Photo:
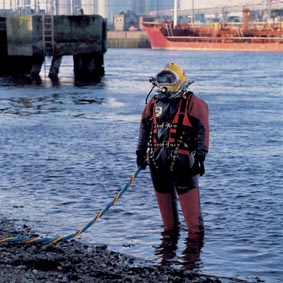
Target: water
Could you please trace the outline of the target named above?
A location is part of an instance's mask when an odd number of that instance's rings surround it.
[[[4,77],[0,78],[0,214],[28,225],[41,236],[53,237],[73,233],[90,221],[116,194],[128,181],[135,169],[135,153],[140,115],[144,106],[145,97],[150,88],[148,78],[156,73],[169,61],[173,61],[185,67],[188,78],[196,81],[191,88],[197,95],[207,101],[210,110],[211,146],[206,162],[206,175],[200,179],[201,193],[201,202],[206,228],[205,242],[200,254],[186,253],[186,229],[183,221],[179,239],[163,259],[160,253],[162,249],[161,236],[162,226],[148,170],[141,172],[132,186],[111,210],[80,237],[81,241],[97,244],[106,244],[108,248],[148,260],[150,264],[169,264],[181,268],[190,268],[206,274],[238,278],[252,281],[283,282],[282,214],[282,180],[283,72],[282,54],[273,53],[163,52],[146,49],[109,49],[105,56],[106,77],[98,85],[74,86],[71,57],[64,58],[60,72],[60,81],[53,85],[42,70],[42,82],[34,83]]]

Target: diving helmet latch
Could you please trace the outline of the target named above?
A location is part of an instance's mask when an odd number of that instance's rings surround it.
[[[156,77],[150,77],[149,80],[150,84],[151,82],[153,86],[157,86],[157,81]]]
[[[168,92],[168,88],[164,86],[163,88],[162,86],[161,93],[164,94]]]

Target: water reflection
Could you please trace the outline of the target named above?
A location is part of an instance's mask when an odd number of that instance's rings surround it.
[[[171,230],[167,230],[162,232],[161,235],[161,243],[157,248],[156,246],[155,255],[156,255],[162,258],[161,263],[163,265],[170,265],[170,260],[174,259],[176,256],[176,252],[178,245],[178,241],[180,237],[179,229],[175,229]]]
[[[43,82],[43,81],[40,76],[36,77],[35,77],[28,75],[23,75],[19,76],[4,76],[0,77],[0,82],[1,86],[42,86]]]
[[[196,234],[194,235],[189,235],[185,241],[185,248],[183,252],[182,253],[181,259],[181,263],[184,269],[191,270],[200,268],[200,264],[201,262],[200,258],[201,250],[204,244],[204,234]]]
[[[185,239],[184,244],[185,247],[181,254],[181,256],[177,264],[182,266],[185,270],[192,270],[196,269],[200,267],[200,256],[204,241],[204,234],[194,234],[190,235]],[[180,234],[179,229],[174,229],[172,230],[165,231],[161,233],[161,243],[157,248],[156,246],[155,255],[161,258],[161,265],[168,266],[176,263],[177,251],[179,245],[178,242],[180,238]]]
[[[36,76],[28,74],[26,75],[0,76],[0,86],[14,86],[19,87],[26,86],[49,87],[57,87],[61,86],[66,87],[67,85],[77,87],[85,87],[98,86],[98,84],[100,88],[106,87],[102,77],[97,78],[90,80],[85,79],[81,78],[77,78],[72,75],[64,78],[63,79],[57,76],[48,76],[44,75],[40,76],[40,75]]]
[[[37,114],[44,114],[54,112],[59,112],[73,104],[73,105],[96,104],[101,104],[105,102],[104,98],[94,97],[93,98],[93,94],[83,93],[74,92],[72,91],[68,93],[64,92],[53,92],[46,95],[33,95],[32,90],[29,96],[13,96],[5,98],[0,98],[1,105],[0,108],[0,113],[7,113],[22,116],[32,115]]]

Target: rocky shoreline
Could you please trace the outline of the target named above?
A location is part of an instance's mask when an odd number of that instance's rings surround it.
[[[82,283],[90,283],[94,282],[105,283],[119,282],[128,283],[137,283],[141,282],[148,283],[180,282],[189,283],[233,283],[246,282],[241,280],[232,278],[219,278],[193,273],[188,270],[182,270],[164,266],[151,266],[145,263],[138,262],[135,258],[122,254],[108,250],[106,246],[95,246],[84,244],[76,240],[62,241],[55,244],[39,243],[28,244],[20,243],[0,243],[0,283],[73,283],[77,282]],[[27,227],[16,228],[13,222],[6,219],[0,219],[0,238],[9,237],[34,237],[31,230]]]

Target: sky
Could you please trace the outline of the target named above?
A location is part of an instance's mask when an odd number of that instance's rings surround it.
[[[261,3],[268,0],[179,0],[181,5],[181,8],[185,10],[193,8],[192,7],[192,3],[194,3],[194,9],[203,8],[217,7],[219,6],[223,7],[224,6],[232,6],[237,5],[242,6],[246,4],[250,4]],[[19,2],[17,3],[22,3],[25,1],[23,0],[0,0],[0,9],[4,7],[2,6],[9,7],[11,2],[14,3]],[[271,0],[274,1],[281,2],[283,7],[283,0]],[[47,1],[49,0],[38,0],[36,1],[42,2]],[[35,0],[30,0],[34,3]],[[174,4],[174,0],[170,0],[173,2]]]
[[[263,0],[180,0],[183,9],[191,9],[192,5],[192,1],[194,1],[194,8],[206,8],[215,7],[222,6],[220,7],[227,6],[231,6],[238,5],[242,6],[246,4],[250,4],[261,3],[265,1]]]

